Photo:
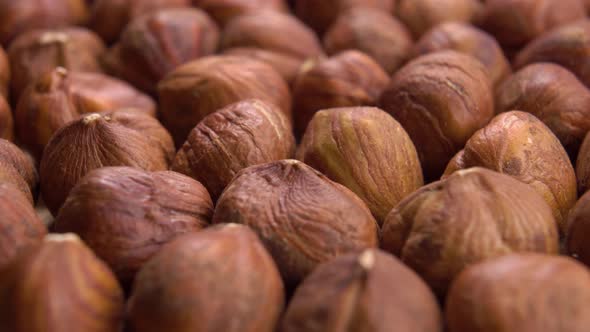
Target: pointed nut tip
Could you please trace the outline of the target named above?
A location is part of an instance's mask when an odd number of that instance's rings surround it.
[[[363,251],[359,257],[358,262],[361,267],[366,270],[371,270],[375,263],[375,255],[373,251],[369,249],[368,249],[364,251]]]
[[[55,234],[54,233],[46,235],[44,241],[49,242],[63,242],[72,241],[77,242],[81,241],[77,234],[73,234],[75,233]]]

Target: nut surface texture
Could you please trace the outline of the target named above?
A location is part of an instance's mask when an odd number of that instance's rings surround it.
[[[38,173],[34,162],[32,158],[8,140],[0,139],[0,184],[9,184],[19,189],[27,198],[32,203],[33,203],[39,179]]]

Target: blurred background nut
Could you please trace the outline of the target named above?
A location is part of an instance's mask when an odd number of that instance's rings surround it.
[[[9,61],[6,52],[4,48],[0,47],[0,95],[4,96],[7,100],[9,97],[9,90],[11,74],[11,70]]]
[[[322,110],[317,112],[308,126],[297,153],[297,158],[353,191],[366,203],[377,220],[381,224],[393,207],[402,199],[423,185],[422,171],[416,150],[408,135],[398,122],[387,113],[377,108],[367,107],[351,107]]]
[[[167,74],[180,65],[200,57],[214,53],[218,47],[219,33],[217,26],[203,11],[193,8],[174,8],[160,10],[136,18],[128,24],[122,33],[118,42],[106,54],[103,58],[103,63],[107,71],[114,75],[126,80],[138,88],[151,94],[155,94],[158,82]]]
[[[221,193],[237,173],[244,168],[255,165],[293,157],[295,146],[295,141],[290,124],[285,116],[277,107],[258,100],[246,100],[228,106],[205,117],[190,133],[187,140],[180,149],[172,166],[172,170],[191,176],[201,182],[209,191],[215,201]]]
[[[590,267],[590,243],[588,243],[588,235],[590,231],[590,194],[585,192],[570,212],[567,226],[566,239],[565,243],[568,253]]]
[[[361,253],[343,255],[321,265],[298,287],[283,319],[281,332],[323,332],[348,331],[389,331],[393,326],[397,332],[442,332],[442,318],[436,299],[424,281],[397,259],[379,250],[367,249]]]
[[[195,6],[205,11],[221,26],[223,26],[232,19],[238,16],[249,13],[253,13],[270,10],[271,11],[288,12],[288,7],[284,0],[191,0]]]
[[[93,113],[84,116],[78,120],[71,122],[57,131],[52,137],[44,151],[40,167],[41,189],[44,201],[51,212],[55,216],[71,190],[83,176],[93,169],[109,166],[131,166],[150,171],[160,171],[167,170],[174,157],[175,151],[171,137],[155,118],[139,112],[127,111],[113,111],[115,112]]]
[[[0,96],[0,138],[12,141],[14,140],[14,121],[12,112],[10,107],[8,103],[3,96]]]
[[[382,67],[369,56],[355,50],[348,50],[326,59],[312,60],[304,64],[293,86],[293,112],[295,123],[295,131],[298,136],[302,135],[309,122],[317,111],[328,108],[356,106],[371,106],[376,104],[381,93],[390,80],[388,75]]]
[[[434,27],[423,35],[415,45],[413,52],[415,57],[422,55],[447,49],[453,50],[473,56],[485,66],[489,73],[491,81],[495,85],[499,84],[503,79],[511,73],[511,68],[509,63],[500,46],[492,36],[481,30],[467,23],[455,22],[447,22]]]
[[[490,258],[514,252],[532,251],[557,255],[559,249],[557,225],[550,208],[540,195],[532,187],[509,176],[485,169],[476,167],[456,172],[445,180],[433,183],[419,190],[402,201],[388,216],[382,229],[381,244],[383,248],[399,257],[405,263],[421,275],[439,296],[444,297],[452,280],[467,266]]]
[[[291,98],[288,86],[282,77],[271,67],[265,63],[243,56],[222,55],[206,57],[192,61],[178,68],[165,77],[158,86],[160,113],[163,123],[173,136],[178,147],[186,140],[191,130],[206,116],[230,104],[246,99],[255,98],[278,106],[287,116],[291,122]]]
[[[585,332],[590,324],[590,309],[587,305],[590,301],[590,273],[585,267],[571,259],[564,257],[535,254],[512,254],[474,265],[462,272],[452,286],[446,305],[446,318],[450,332],[478,331],[485,332],[540,331],[549,332]]]
[[[121,331],[123,324],[124,302],[122,291],[113,274],[103,262],[94,255],[78,237],[72,234],[64,235],[47,235],[41,244],[26,251],[5,268],[0,276],[0,322],[7,331],[16,332],[39,332],[80,331],[96,332]]]
[[[132,108],[155,117],[156,113],[156,105],[150,97],[141,93],[123,81],[98,73],[71,72],[62,67],[58,67],[35,80],[22,94],[15,113],[17,134],[20,142],[25,146],[39,159],[45,146],[53,134],[67,123],[76,119],[82,114],[105,111],[113,109]]]
[[[285,54],[254,47],[239,47],[235,48],[230,48],[223,51],[222,53],[226,55],[233,55],[246,57],[263,62],[275,69],[286,82],[290,85],[292,85],[300,70],[302,64],[301,60],[292,56]]]
[[[231,224],[212,227],[200,232],[185,235],[164,246],[162,250],[144,266],[137,276],[129,303],[129,318],[130,326],[134,331],[157,332],[168,330],[182,332],[196,331],[211,332],[221,331],[232,332],[244,331],[273,332],[284,306],[284,288],[277,269],[270,256],[254,232],[244,226]]]
[[[319,264],[344,253],[353,252],[378,245],[377,232],[378,228],[377,223],[366,206],[356,195],[346,188],[330,180],[305,164],[294,160],[284,160],[250,167],[239,172],[223,193],[217,203],[213,218],[213,223],[239,223],[252,227],[260,237],[274,259],[287,285],[294,286],[305,277]]]
[[[0,183],[12,185],[20,190],[30,202],[32,205],[36,194],[36,190],[39,178],[33,159],[11,142],[4,139],[0,139]]]
[[[576,166],[576,174],[578,182],[578,191],[581,195],[590,189],[590,135],[587,134],[582,144],[577,157]]]
[[[484,66],[473,57],[454,51],[449,50],[428,54],[417,58],[406,65],[394,75],[391,82],[380,97],[379,106],[392,115],[409,134],[416,147],[420,158],[426,181],[429,182],[439,178],[443,172],[448,162],[464,145],[474,132],[482,127],[492,118],[494,111],[492,88],[488,73]]]
[[[553,133],[540,121],[531,114],[517,111],[511,111],[497,116],[485,127],[477,131],[467,142],[465,148],[458,153],[450,162],[445,172],[445,177],[458,170],[479,166],[512,176],[517,179],[532,186],[539,193],[552,209],[555,218],[561,229],[565,233],[567,214],[577,200],[576,177],[573,167],[565,150]]]

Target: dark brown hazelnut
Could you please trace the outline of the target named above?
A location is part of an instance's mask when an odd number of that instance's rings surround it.
[[[215,201],[235,175],[241,170],[250,166],[293,157],[295,146],[295,141],[290,123],[283,113],[276,106],[257,100],[246,100],[228,106],[205,117],[190,133],[187,140],[178,152],[172,169],[190,176],[201,182],[209,191]]]
[[[11,85],[12,98],[17,101],[24,89],[40,76],[60,66],[73,71],[98,72],[102,71],[98,58],[104,53],[105,47],[100,38],[91,31],[81,28],[70,27],[56,30],[36,30],[22,34],[11,44],[8,53],[12,72]]]
[[[332,180],[349,188],[365,202],[377,220],[381,224],[389,212],[402,199],[423,185],[422,171],[416,150],[409,136],[398,122],[387,113],[377,108],[369,107],[351,107],[322,110],[315,114],[307,129],[297,152],[297,158],[326,175]]]
[[[12,141],[14,140],[14,121],[12,112],[10,107],[8,103],[4,97],[0,95],[0,138]]]
[[[282,332],[326,332],[349,331],[384,331],[409,332],[442,332],[442,316],[435,296],[420,277],[394,257],[377,249],[366,249],[362,253],[346,254],[318,266],[303,282],[297,289],[288,307],[282,322]]]
[[[19,189],[27,198],[32,204],[36,193],[36,189],[38,182],[38,174],[33,159],[11,142],[4,139],[0,139],[0,184],[9,184]]]
[[[205,12],[195,8],[173,8],[160,10],[139,17],[130,22],[123,31],[117,44],[111,48],[103,58],[103,63],[107,71],[131,83],[138,88],[151,94],[155,94],[157,90],[157,84],[164,76],[182,64],[206,55],[214,53],[218,46],[219,38],[219,32],[216,25]]]
[[[6,98],[10,97],[9,96],[9,89],[11,74],[10,64],[8,58],[8,56],[5,51],[4,48],[0,47],[0,94]]]
[[[46,236],[41,244],[24,252],[5,268],[0,275],[0,324],[4,330],[14,332],[47,332],[70,331],[101,332],[121,331],[123,326],[124,302],[123,293],[115,277],[105,264],[92,253],[75,234],[60,235],[52,234]]]
[[[566,238],[565,244],[568,253],[590,267],[590,246],[587,235],[589,234],[590,228],[590,194],[586,191],[570,212],[567,225]]]
[[[329,179],[304,163],[294,160],[283,160],[249,167],[239,172],[223,193],[217,203],[212,223],[238,223],[247,225],[256,231],[275,260],[284,279],[289,286],[295,285],[305,277],[319,264],[344,253],[353,252],[378,245],[377,230],[377,223],[364,203],[353,192]]]
[[[156,106],[153,100],[126,83],[100,73],[71,72],[62,67],[58,67],[35,80],[22,94],[15,113],[17,134],[20,142],[39,158],[45,146],[53,134],[67,123],[76,119],[82,114],[106,111],[114,109],[132,108],[152,116],[156,116]]]
[[[299,72],[302,62],[296,58],[285,54],[252,47],[246,47],[244,48],[241,47],[237,48],[231,48],[224,51],[222,54],[248,57],[265,63],[274,68],[283,78],[290,86],[294,81]]]
[[[445,316],[448,324],[449,332],[463,332],[467,331],[490,332],[537,331],[550,332],[586,332],[590,323],[590,309],[587,305],[590,301],[590,273],[585,267],[569,258],[528,253],[530,254],[512,254],[477,264],[465,270],[454,282],[447,300]]]
[[[464,53],[473,56],[485,66],[489,73],[491,81],[495,86],[499,83],[511,73],[511,68],[509,63],[500,46],[494,38],[485,32],[467,23],[453,22],[447,22],[436,26],[423,35],[421,39],[417,42],[414,48],[414,56],[418,56],[443,50],[449,49]]]
[[[278,106],[287,116],[291,121],[291,98],[289,88],[283,78],[270,66],[262,62],[242,56],[221,55],[202,58],[181,66],[165,77],[158,86],[160,109],[159,109],[163,124],[168,128],[178,146],[184,142],[192,129],[206,116],[230,104],[246,99],[255,98]]]
[[[273,11],[288,12],[288,7],[284,0],[191,0],[195,6],[204,10],[220,25],[223,26],[236,17],[248,13],[259,12],[268,10]],[[289,36],[283,36],[287,38]]]
[[[557,225],[550,208],[534,188],[509,176],[479,167],[457,171],[445,180],[436,182],[424,187],[402,201],[388,216],[382,229],[381,244],[383,248],[399,257],[405,263],[419,273],[439,296],[444,296],[452,280],[467,266],[486,259],[514,252],[533,251],[544,253],[557,254],[559,249]]]
[[[255,233],[245,226],[231,224],[209,228],[201,232],[184,235],[168,244],[152,259],[144,266],[137,276],[129,303],[129,318],[130,326],[134,331],[149,332],[174,331],[179,332],[199,331],[204,332],[241,332],[245,331],[273,332],[284,306],[284,287],[275,264]]]
[[[92,113],[84,116],[78,120],[71,122],[57,131],[52,137],[44,151],[40,167],[41,189],[44,201],[51,212],[55,216],[71,190],[81,178],[93,169],[109,166],[131,166],[150,171],[159,171],[166,170],[174,157],[175,150],[170,136],[157,120],[150,116],[139,112],[132,112],[117,111],[102,113]]]
[[[583,0],[587,13],[588,14],[590,14],[590,0]]]
[[[323,44],[328,54],[333,55],[346,50],[353,49],[359,50],[370,56],[375,60],[390,74],[395,72],[409,57],[412,45],[412,38],[408,30],[395,18],[389,12],[367,7],[356,7],[341,14],[334,23],[327,31],[323,39]]]
[[[390,84],[382,94],[379,103],[381,108],[390,113],[403,127],[409,134],[417,149],[427,182],[440,178],[448,162],[464,145],[473,133],[485,125],[492,117],[494,113],[492,86],[488,73],[484,66],[473,57],[455,51],[447,50],[424,55],[410,62],[394,75]]]
[[[450,162],[445,172],[445,177],[458,170],[474,167],[483,167],[512,176],[517,179],[532,186],[544,199],[552,209],[554,217],[564,232],[568,213],[577,200],[576,177],[573,167],[565,150],[553,133],[541,121],[531,114],[518,111],[511,111],[497,116],[485,127],[477,131],[467,142],[465,148],[458,153]]]
[[[576,166],[576,174],[578,182],[578,191],[581,195],[586,192],[590,189],[590,135],[587,134],[581,146],[577,157]]]
[[[54,28],[84,23],[87,19],[88,13],[88,8],[84,0],[5,0],[0,2],[0,42],[5,46],[9,44],[16,36],[28,30]]]
[[[355,50],[348,50],[326,59],[312,60],[304,64],[302,69],[295,81],[293,91],[295,130],[298,135],[302,135],[313,116],[318,110],[339,107],[364,106],[376,105],[380,95],[390,81],[388,74],[377,62],[367,55]]]
[[[90,14],[89,27],[99,35],[108,43],[113,43],[118,39],[120,34],[128,23],[136,17],[161,9],[168,8],[187,7],[191,5],[191,0],[95,0],[92,5]]]

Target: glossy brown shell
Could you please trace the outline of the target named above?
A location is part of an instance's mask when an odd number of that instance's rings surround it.
[[[4,48],[0,47],[0,94],[6,98],[10,97],[9,96],[10,85],[11,73],[10,62],[9,64],[8,56]]]
[[[0,138],[12,141],[14,140],[14,121],[12,112],[10,106],[4,97],[0,95]]]
[[[481,8],[482,4],[479,0],[398,0],[397,12],[396,13],[399,18],[409,29],[413,33],[414,38],[418,38],[435,26],[441,23],[453,21],[458,22],[469,22],[473,21]]]
[[[27,198],[32,203],[33,203],[39,179],[35,164],[32,158],[12,143],[4,139],[0,139],[0,184],[9,184],[19,189]]]
[[[590,230],[590,194],[584,193],[569,214],[565,245],[568,253],[590,267],[590,245],[587,240],[587,235]]]

